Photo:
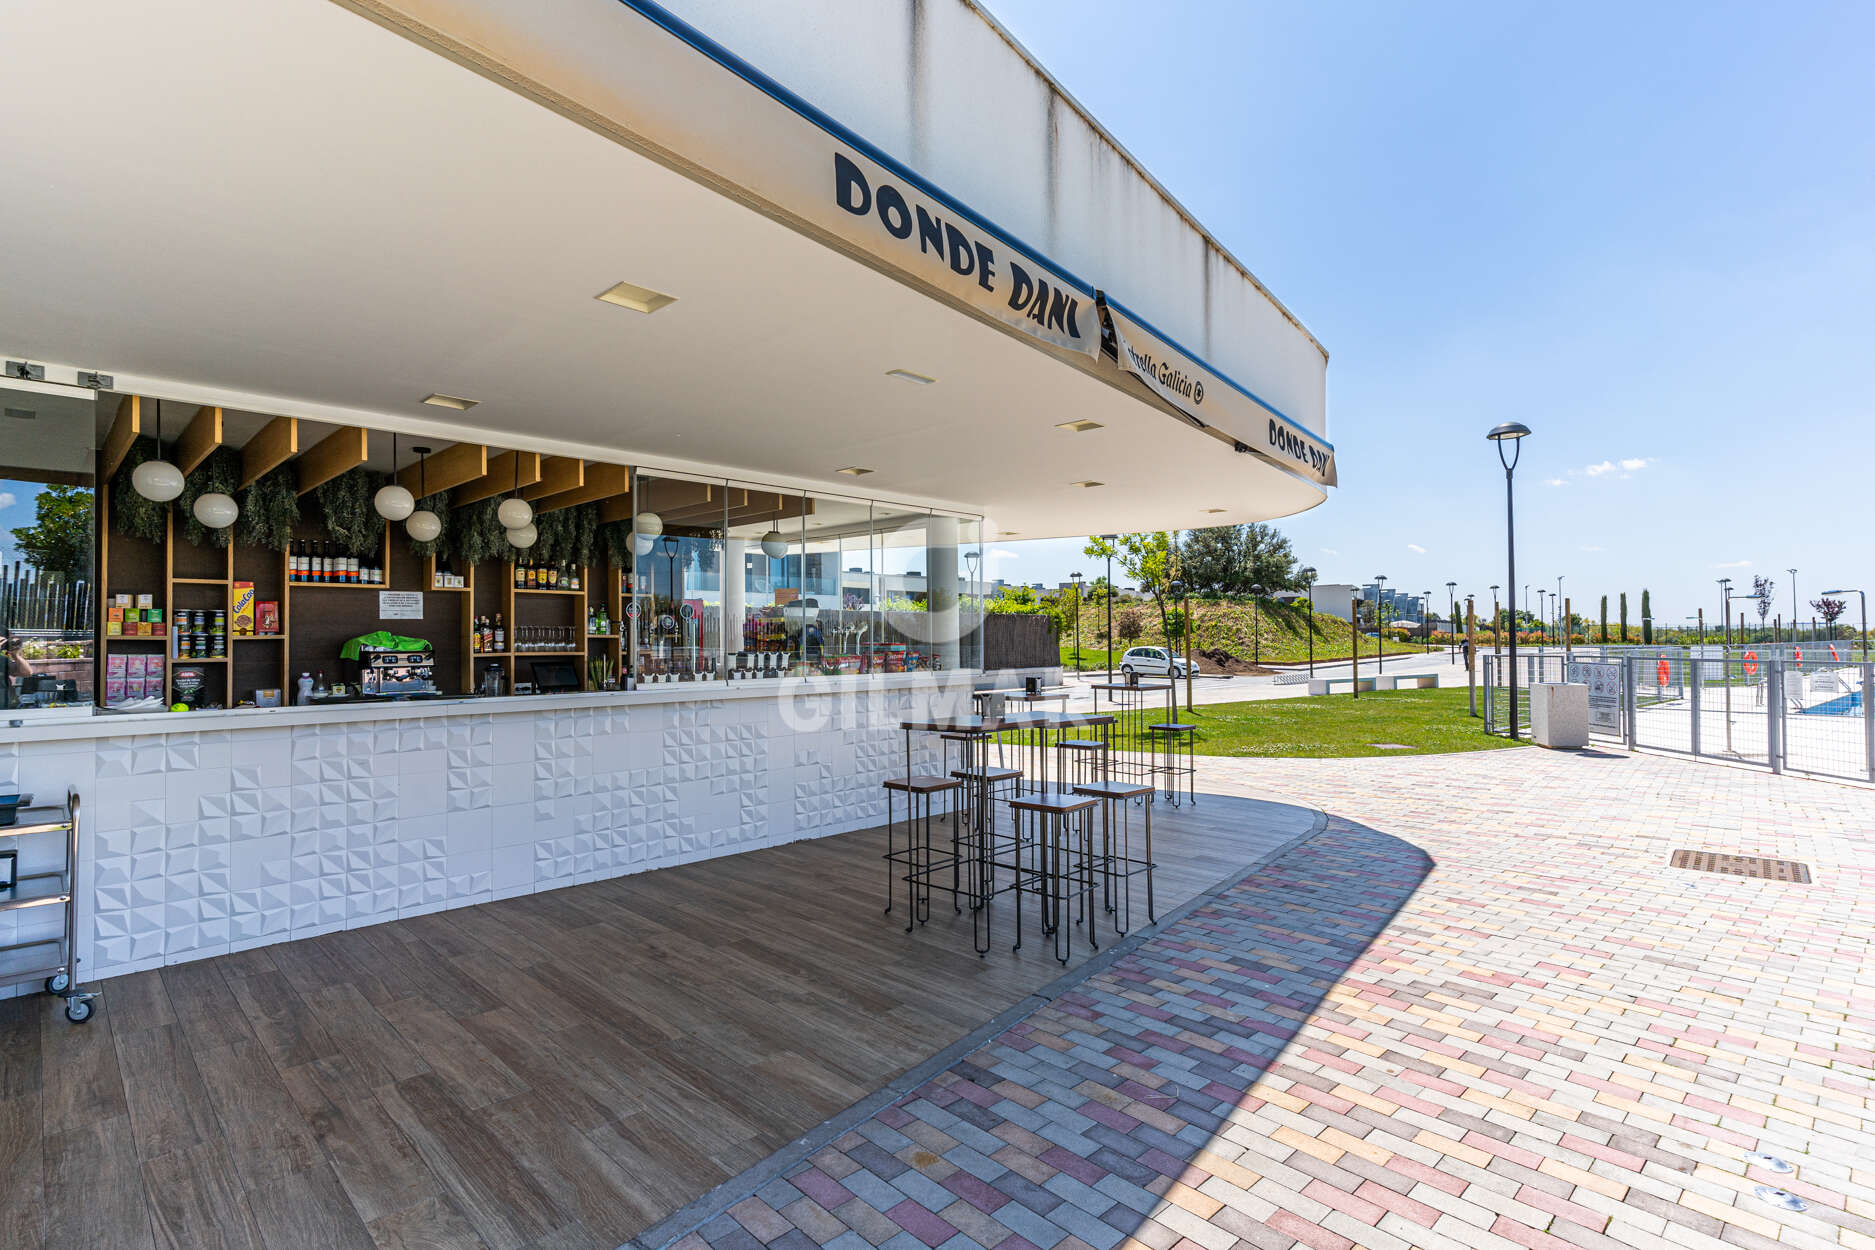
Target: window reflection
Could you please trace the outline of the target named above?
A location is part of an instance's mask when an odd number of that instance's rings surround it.
[[[91,397],[67,397],[14,388],[0,388],[0,653],[5,667],[0,704],[9,708],[91,704],[95,698],[97,604],[93,566],[96,528],[93,468],[96,413]]]
[[[632,597],[636,613],[632,620],[635,668],[641,680],[653,683],[713,679],[721,674],[724,531],[727,491],[723,485],[640,474],[637,480],[637,517],[656,517],[656,523],[634,531]]]

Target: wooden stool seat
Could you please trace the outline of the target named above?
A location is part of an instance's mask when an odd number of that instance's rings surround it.
[[[1011,807],[1020,810],[1051,814],[1067,814],[1091,809],[1097,803],[1094,798],[1053,792],[1021,796],[1010,800]]]
[[[1131,781],[1107,780],[1073,786],[1073,794],[1104,799],[1128,799],[1150,795],[1155,791],[1152,785]]]
[[[1173,723],[1156,723],[1149,726],[1149,732],[1158,733],[1173,733],[1194,732],[1199,728],[1196,724],[1171,722]]]
[[[1078,739],[1062,739],[1056,744],[1059,748],[1069,750],[1098,751],[1104,748],[1106,744],[1100,740]]]
[[[985,768],[971,767],[953,769],[950,776],[961,781],[982,781],[991,784],[996,784],[1021,778],[1023,774],[1021,770],[1007,767],[990,766]]]
[[[961,789],[964,783],[954,777],[945,777],[929,775],[906,777],[889,779],[884,783],[885,789],[916,794],[926,794]]]

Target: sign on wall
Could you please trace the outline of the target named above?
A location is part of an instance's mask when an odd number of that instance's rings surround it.
[[[1203,425],[1221,431],[1258,456],[1321,486],[1335,486],[1337,481],[1333,447],[1156,334],[1143,323],[1123,312],[1111,299],[1103,297],[1101,307],[1113,328],[1120,364],[1154,394]]]
[[[423,594],[419,591],[383,590],[379,592],[379,618],[386,620],[423,620]]]

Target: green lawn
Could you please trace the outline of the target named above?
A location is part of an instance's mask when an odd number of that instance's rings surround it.
[[[1363,693],[1357,698],[1340,695],[1206,705],[1178,713],[1180,720],[1199,725],[1196,752],[1212,756],[1340,758],[1432,754],[1510,748],[1521,744],[1484,733],[1482,720],[1470,716],[1465,688]],[[1116,742],[1123,749],[1145,749],[1135,744]],[[1374,745],[1384,743],[1407,747],[1403,750]],[[1163,712],[1152,719],[1165,720]]]

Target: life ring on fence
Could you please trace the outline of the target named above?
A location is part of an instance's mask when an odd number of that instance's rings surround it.
[[[1801,665],[1803,662],[1803,651],[1801,647],[1795,649],[1795,659],[1797,664]]]
[[[1656,669],[1657,681],[1657,686],[1664,687],[1669,684],[1671,672],[1670,662],[1663,658],[1658,660]]]
[[[1827,644],[1833,661],[1840,661],[1840,656],[1836,647],[1832,644]]]
[[[1747,650],[1744,656],[1744,671],[1749,676],[1755,676],[1758,670],[1757,660],[1758,656],[1755,650]]]

